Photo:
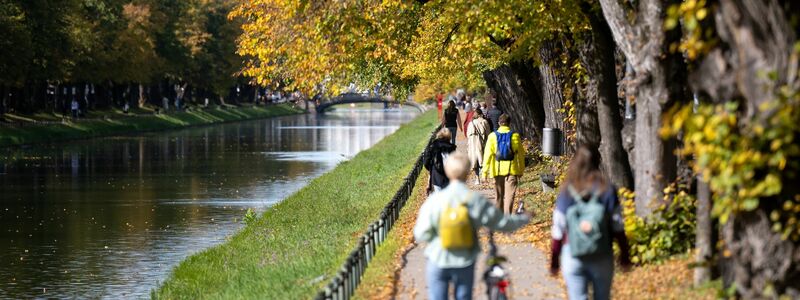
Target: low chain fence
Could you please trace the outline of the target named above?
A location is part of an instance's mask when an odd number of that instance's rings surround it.
[[[383,209],[378,219],[368,226],[367,231],[360,237],[357,245],[347,258],[335,276],[325,288],[318,293],[315,299],[320,300],[346,300],[352,297],[369,263],[375,255],[377,249],[387,237],[389,232],[399,217],[401,211],[412,194],[415,184],[422,170],[424,162],[437,131],[441,128],[441,124],[431,135],[425,148],[418,157],[411,171],[403,180],[403,184],[390,201]]]

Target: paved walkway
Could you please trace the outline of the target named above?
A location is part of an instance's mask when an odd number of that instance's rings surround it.
[[[543,252],[536,248],[529,242],[518,236],[506,235],[504,237],[496,240],[499,254],[507,257],[508,261],[505,266],[511,275],[511,299],[564,299],[564,292],[558,281],[548,275],[548,259]],[[418,244],[404,256],[404,266],[400,274],[397,298],[405,300],[416,299],[427,299],[427,287],[425,279],[425,269],[424,244]],[[487,238],[487,231],[483,230],[480,233],[483,252],[479,257],[479,261],[477,266],[473,296],[476,299],[484,299],[486,294],[486,288],[481,276],[486,268],[486,261],[488,249]],[[471,178],[468,182],[471,188],[483,194],[493,202],[495,198],[493,188],[487,185],[476,186]],[[457,142],[457,151],[466,152],[466,140],[460,131]]]

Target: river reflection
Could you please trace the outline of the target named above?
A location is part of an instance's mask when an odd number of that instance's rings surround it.
[[[172,267],[189,254],[219,243],[242,226],[241,218],[247,208],[265,209],[302,187],[310,180],[372,145],[417,115],[415,111],[339,110],[323,116],[303,115],[151,134],[95,139],[65,144],[24,149],[0,149],[0,298],[146,298],[159,281],[163,281]]]

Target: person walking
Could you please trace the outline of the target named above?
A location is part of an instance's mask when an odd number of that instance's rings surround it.
[[[471,166],[471,170],[473,170],[476,176],[475,180],[476,184],[480,184],[480,172],[482,165],[484,150],[488,136],[491,131],[491,126],[487,120],[483,116],[483,111],[479,108],[475,108],[474,113],[475,117],[469,124],[467,128],[468,156]]]
[[[448,185],[449,181],[445,174],[444,165],[445,160],[452,152],[456,150],[456,145],[450,142],[451,138],[451,131],[445,128],[443,128],[437,132],[436,136],[424,161],[424,167],[430,172],[430,178],[428,192],[434,191],[438,191],[444,188]]]
[[[504,213],[510,214],[512,209],[519,178],[524,173],[526,151],[521,143],[521,139],[518,133],[514,132],[510,129],[510,117],[504,113],[498,119],[499,128],[489,134],[485,148],[484,146],[482,178],[494,178],[495,184],[496,199],[498,207],[502,209]]]
[[[460,114],[455,102],[456,101],[450,101],[444,113],[443,124],[446,129],[450,130],[451,138],[450,143],[455,144],[457,132],[461,128],[462,124]]]
[[[426,276],[428,288],[428,298],[432,300],[445,300],[449,298],[449,285],[454,284],[455,299],[460,300],[472,299],[476,257],[481,252],[477,232],[480,227],[487,227],[492,230],[510,232],[526,224],[530,219],[530,215],[505,215],[490,203],[482,194],[469,190],[465,183],[469,170],[469,161],[464,153],[454,153],[445,160],[445,171],[451,182],[446,188],[431,195],[422,205],[413,231],[416,240],[428,242],[424,252],[427,259]]]
[[[472,120],[474,115],[474,110],[475,108],[469,98],[467,98],[467,100],[464,106],[465,118],[462,128],[463,128],[464,135],[468,138],[467,132],[466,132],[468,127]]]
[[[592,284],[594,300],[609,300],[614,270],[612,238],[617,240],[620,251],[620,265],[625,269],[630,267],[628,242],[624,232],[624,224],[620,205],[615,188],[602,173],[600,169],[600,155],[596,147],[588,147],[584,145],[578,148],[570,164],[565,182],[561,191],[557,198],[553,215],[550,274],[556,276],[560,268],[567,286],[568,298],[572,300],[588,299],[588,285]]]
[[[73,98],[71,102],[71,109],[72,117],[73,119],[77,119],[79,114],[79,102],[75,99]]]
[[[499,123],[499,119],[502,114],[503,114],[501,110],[498,109],[494,102],[489,102],[491,103],[487,103],[488,107],[487,111],[485,113],[486,118],[490,120],[492,126],[492,130],[497,130],[501,126]]]

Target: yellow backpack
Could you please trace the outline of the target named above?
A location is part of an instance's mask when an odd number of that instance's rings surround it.
[[[458,250],[469,249],[474,246],[474,236],[473,229],[466,204],[460,201],[457,205],[453,206],[449,204],[442,212],[439,219],[439,224],[440,240],[443,248],[449,250]]]

